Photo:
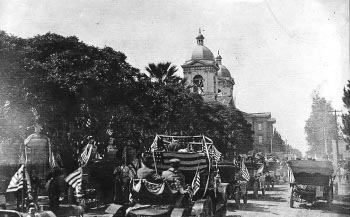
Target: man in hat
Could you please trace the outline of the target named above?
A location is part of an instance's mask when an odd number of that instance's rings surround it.
[[[142,166],[141,168],[137,170],[137,177],[140,179],[146,179],[147,181],[154,182],[160,182],[163,180],[162,177],[159,176],[154,169],[151,169],[151,166],[153,162],[153,160],[152,156],[146,156],[142,158]]]
[[[176,180],[180,181],[180,183],[183,187],[185,184],[185,178],[183,174],[178,170],[180,165],[180,160],[176,158],[170,160],[170,166],[171,166],[168,170],[164,171],[163,170],[162,177],[165,179],[169,181],[176,181]]]

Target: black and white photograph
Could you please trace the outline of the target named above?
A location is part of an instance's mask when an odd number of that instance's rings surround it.
[[[266,217],[272,216],[305,217],[341,217],[350,215],[350,75],[349,0],[90,0],[0,0],[0,217],[74,216],[83,217]]]

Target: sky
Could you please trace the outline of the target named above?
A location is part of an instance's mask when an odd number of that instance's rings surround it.
[[[51,32],[65,36],[76,36],[84,43],[102,48],[108,46],[125,53],[130,64],[144,72],[146,64],[168,61],[179,67],[178,75],[182,76],[181,65],[191,58],[192,52],[196,46],[196,39],[200,27],[205,38],[204,45],[210,49],[215,57],[219,50],[223,63],[230,71],[235,81],[234,92],[237,108],[247,113],[270,112],[276,120],[275,127],[287,143],[304,152],[308,150],[304,131],[305,121],[310,117],[313,90],[318,90],[323,97],[332,102],[334,108],[346,112],[342,101],[343,89],[350,78],[349,65],[349,0],[194,0],[71,0],[0,0],[0,30],[19,37],[26,38]]]

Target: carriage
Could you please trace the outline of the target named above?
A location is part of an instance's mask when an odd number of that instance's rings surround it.
[[[147,154],[152,155],[154,160],[153,168],[159,173],[169,168],[170,159],[177,158],[181,160],[179,169],[185,177],[186,186],[180,186],[178,182],[173,182],[165,181],[161,183],[152,183],[146,180],[134,179],[131,185],[132,198],[130,204],[126,205],[118,205],[114,204],[107,208],[106,212],[114,214],[116,216],[210,216],[226,216],[227,196],[226,190],[228,183],[222,183],[220,180],[214,158],[215,152],[219,154],[213,144],[212,140],[204,136],[178,136],[156,135],[155,139]],[[172,144],[177,143],[178,147],[174,149]]]
[[[331,162],[327,161],[300,160],[289,160],[288,165],[290,170],[289,173],[290,184],[291,188],[290,193],[290,207],[292,208],[295,201],[297,202],[314,203],[318,200],[323,200],[327,201],[327,204],[331,204],[333,199],[333,183],[334,179],[332,175],[333,173],[333,167]]]

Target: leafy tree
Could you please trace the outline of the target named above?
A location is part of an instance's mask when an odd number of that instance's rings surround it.
[[[344,92],[342,99],[344,103],[344,107],[348,110],[347,114],[342,114],[342,121],[343,125],[342,130],[343,133],[346,137],[347,142],[349,143],[350,141],[350,113],[350,81],[349,79],[347,86],[347,88],[344,88],[343,92]]]
[[[279,132],[275,129],[273,136],[272,144],[273,146],[272,148],[274,149],[271,151],[276,152],[285,152],[286,150],[285,145],[284,147],[284,142],[282,138],[282,137]]]
[[[308,143],[309,149],[307,153],[312,156],[316,154],[322,157],[325,153],[325,141],[328,148],[327,152],[330,154],[332,150],[331,140],[335,138],[335,131],[336,127],[334,119],[334,115],[330,112],[335,109],[333,109],[331,103],[324,98],[319,96],[319,93],[315,93],[313,97],[312,110],[310,116],[306,122],[305,127],[306,139]]]
[[[89,46],[81,42],[75,37],[65,37],[49,33],[45,35],[27,39],[22,39],[8,35],[0,31],[0,60],[3,67],[0,72],[1,80],[1,104],[10,103],[3,112],[1,116],[3,120],[1,124],[2,137],[24,136],[32,132],[26,132],[20,129],[28,129],[40,118],[50,139],[57,148],[67,148],[67,144],[74,144],[89,135],[96,137],[100,142],[106,138],[106,129],[120,106],[126,105],[137,87],[136,80],[143,79],[139,71],[128,64],[124,54],[107,47],[101,49]]]
[[[1,81],[0,92],[0,129],[2,138],[24,137],[33,131],[29,128],[38,120],[43,123],[48,136],[57,150],[68,155],[76,152],[77,145],[83,139],[90,135],[102,143],[108,139],[106,132],[107,128],[113,130],[113,136],[117,138],[119,146],[123,144],[127,138],[133,138],[135,144],[141,148],[150,144],[156,133],[164,133],[182,135],[196,135],[203,134],[216,139],[219,150],[225,151],[227,142],[231,142],[243,153],[252,148],[252,132],[250,126],[244,119],[240,111],[215,103],[206,103],[200,95],[190,92],[183,79],[175,76],[176,66],[171,66],[170,62],[148,65],[150,76],[142,74],[127,63],[125,55],[108,47],[98,48],[84,44],[76,36],[66,37],[50,33],[27,39],[23,39],[0,32],[0,72]]]

